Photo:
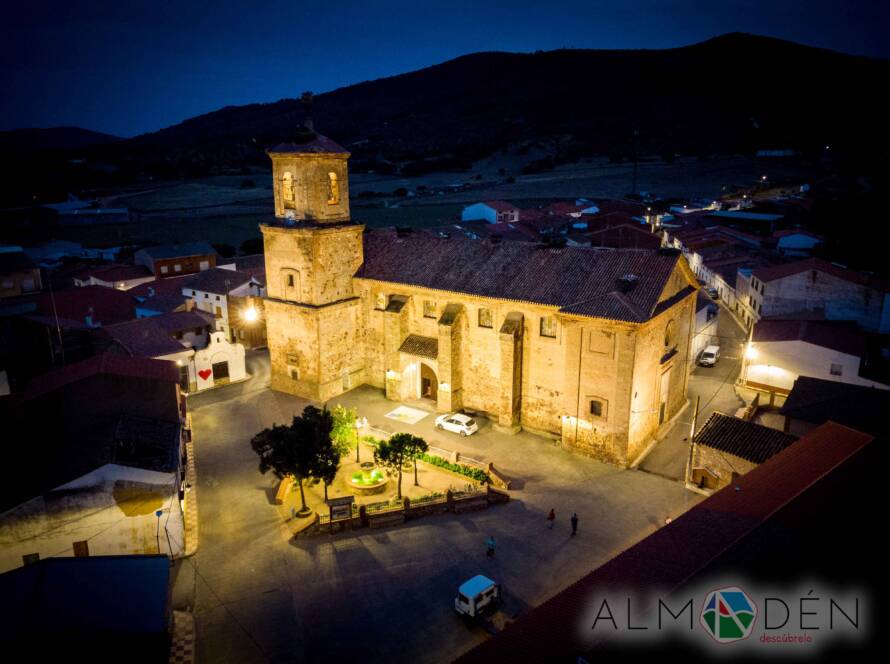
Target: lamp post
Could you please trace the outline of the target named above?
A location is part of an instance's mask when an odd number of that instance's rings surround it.
[[[354,424],[356,435],[356,463],[360,463],[360,444],[359,433],[361,426],[361,422],[360,418],[357,418]]]
[[[160,555],[161,552],[160,547],[159,539],[160,519],[163,513],[160,509],[155,512],[157,519],[156,541],[157,541],[158,554]]]

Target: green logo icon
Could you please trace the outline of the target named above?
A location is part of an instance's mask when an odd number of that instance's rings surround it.
[[[743,639],[749,636],[753,629],[757,611],[756,606],[743,590],[737,587],[728,587],[710,592],[705,601],[700,620],[702,626],[714,640],[720,643],[729,643]]]

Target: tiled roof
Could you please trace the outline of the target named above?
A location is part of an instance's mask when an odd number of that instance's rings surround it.
[[[144,266],[140,265],[136,266],[128,265],[105,265],[85,268],[76,274],[75,278],[83,280],[93,277],[100,280],[110,282],[125,281],[135,279],[153,277],[152,273]]]
[[[871,433],[885,435],[890,432],[887,414],[890,410],[890,390],[887,390],[804,376],[799,376],[779,413],[789,417],[816,424],[831,420]]]
[[[680,259],[679,255],[654,251],[600,251],[585,247],[544,248],[531,243],[474,241],[458,237],[443,239],[418,232],[400,238],[393,231],[368,231],[364,237],[364,265],[356,272],[356,277],[508,300],[532,302],[557,307],[563,311],[586,316],[631,322],[643,322],[651,317],[670,276]],[[633,287],[622,290],[619,280],[628,275],[636,276]]]
[[[858,329],[855,323],[851,321],[806,320],[763,319],[755,325],[752,340],[756,342],[778,342],[799,340],[861,358],[866,354],[866,344],[865,337]]]
[[[796,441],[797,437],[769,427],[730,416],[715,411],[696,434],[694,439],[695,443],[728,453],[757,464],[761,464]]]
[[[157,357],[185,351],[188,349],[173,337],[174,333],[196,328],[212,326],[212,319],[195,310],[168,313],[136,320],[106,327],[105,331],[133,356],[142,357]]]
[[[614,592],[616,597],[652,598],[634,606],[636,616],[653,607],[654,597],[669,597],[682,589],[690,588],[710,570],[720,569],[720,563],[728,563],[731,570],[738,570],[739,560],[733,556],[750,544],[764,561],[775,551],[768,532],[786,532],[788,526],[811,530],[823,509],[827,490],[835,487],[837,476],[849,481],[848,467],[859,468],[858,460],[874,437],[831,422],[811,431],[800,440],[659,529],[517,619],[492,637],[455,660],[463,664],[501,662],[574,662],[597,643],[579,641],[582,624],[589,625],[592,598],[605,597]],[[798,505],[804,505],[810,518],[787,516]],[[811,551],[799,550],[797,560],[810,559]],[[586,661],[594,661],[594,656],[585,656]]]
[[[272,148],[268,149],[268,153],[322,154],[350,154],[347,150],[332,140],[320,134],[315,134],[315,137],[308,141],[299,143],[291,142],[283,142]]]
[[[129,292],[95,285],[91,285],[41,293],[37,299],[38,312],[46,316],[54,316],[83,323],[87,316],[91,316],[93,324],[110,325],[135,318],[135,303]]]
[[[129,295],[133,296],[137,303],[137,307],[144,310],[162,313],[171,312],[185,306],[186,298],[182,293],[183,284],[193,275],[184,275],[186,276],[172,277],[141,284],[127,291]]]
[[[876,276],[860,273],[818,258],[808,258],[799,261],[757,269],[752,274],[760,280],[766,283],[811,270],[826,273],[847,281],[876,289],[882,292],[890,292],[890,281]]]
[[[647,227],[637,224],[622,224],[596,230],[590,233],[592,246],[626,249],[658,249],[661,245],[661,238],[649,231]]]
[[[225,295],[251,281],[252,276],[245,272],[220,268],[212,268],[198,273],[185,280],[181,286],[184,288],[216,294]]]
[[[205,242],[193,242],[189,243],[164,245],[145,247],[140,250],[154,259],[168,259],[184,257],[211,255],[216,253],[211,245]]]
[[[409,354],[432,359],[436,359],[438,355],[438,339],[434,338],[411,334],[405,340],[401,345],[399,351]]]
[[[89,358],[36,377],[28,384],[24,394],[25,401],[59,389],[64,386],[100,373],[114,375],[176,383],[179,379],[177,367],[173,362],[109,353]]]

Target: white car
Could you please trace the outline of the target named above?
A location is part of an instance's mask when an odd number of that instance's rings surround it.
[[[444,414],[436,418],[435,423],[437,429],[458,433],[462,436],[468,436],[478,431],[478,425],[474,419],[466,415],[458,413]]]

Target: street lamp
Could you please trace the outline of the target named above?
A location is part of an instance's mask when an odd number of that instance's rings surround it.
[[[361,418],[357,418],[354,424],[356,433],[356,463],[360,463],[360,445],[359,432],[362,426],[361,422]]]
[[[243,316],[246,322],[251,323],[256,322],[259,315],[257,310],[253,305],[243,311]]]

